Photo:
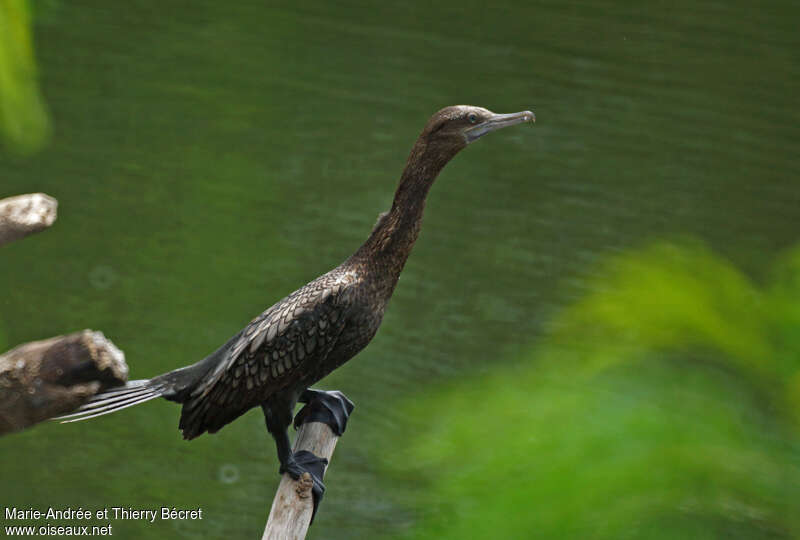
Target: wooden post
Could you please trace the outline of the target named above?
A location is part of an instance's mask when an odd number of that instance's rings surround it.
[[[0,246],[10,242],[40,231],[52,225],[57,217],[57,200],[43,193],[34,193],[11,197],[0,200]]]
[[[287,474],[283,475],[273,502],[262,540],[301,540],[305,538],[313,513],[313,500],[311,491],[313,484],[310,474],[305,472],[297,482]],[[301,425],[298,432],[293,451],[306,450],[321,458],[326,458],[330,463],[338,438],[327,424],[319,422],[309,422]]]

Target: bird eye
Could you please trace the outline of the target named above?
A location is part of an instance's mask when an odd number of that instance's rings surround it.
[[[468,116],[468,121],[472,124],[478,123],[477,122],[478,119],[476,114],[474,113],[470,113]]]

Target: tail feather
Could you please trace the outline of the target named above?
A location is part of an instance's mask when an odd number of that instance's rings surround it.
[[[63,423],[76,422],[108,414],[160,397],[182,404],[186,403],[192,392],[210,370],[225,360],[231,346],[237,342],[242,333],[241,330],[209,356],[197,363],[168,372],[153,378],[129,381],[124,385],[106,390],[93,397],[72,413],[55,418]],[[246,408],[226,418],[217,418],[210,428],[204,425],[204,420],[209,413],[210,401],[205,399],[200,403],[193,403],[183,409],[180,426],[186,438],[193,438],[207,431],[213,432],[243,413]],[[191,416],[191,422],[186,421]]]
[[[94,406],[82,409],[78,412],[63,416],[58,418],[63,419],[74,417],[75,419],[70,421],[77,421],[89,418],[86,415],[90,414],[94,416],[100,416],[95,413],[101,413],[105,414],[115,412],[133,404],[137,404],[159,396],[157,392],[147,392],[115,399],[107,401],[100,401],[94,404]]]
[[[100,399],[88,402],[81,408],[84,410],[95,409],[102,406],[111,404],[115,402],[126,400],[146,394],[152,393],[154,390],[146,389],[142,389],[135,392],[133,392],[108,396],[104,396]]]
[[[86,420],[118,411],[162,396],[166,389],[160,384],[152,384],[151,380],[135,380],[127,383],[121,387],[113,388],[96,395],[72,413],[54,418],[62,423],[68,423]]]
[[[109,396],[115,394],[125,393],[129,392],[133,389],[144,387],[151,383],[151,379],[142,379],[138,380],[129,381],[125,384],[121,386],[116,386],[105,390],[89,399],[89,402],[96,401],[104,396]]]
[[[110,404],[118,401],[125,400],[144,394],[153,392],[153,390],[147,387],[144,387],[131,391],[112,393],[110,394],[102,393],[95,396],[81,406],[80,410],[88,410],[97,408],[101,406]]]

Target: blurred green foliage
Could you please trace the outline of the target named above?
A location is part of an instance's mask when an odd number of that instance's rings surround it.
[[[455,384],[447,390],[417,399],[406,408],[420,434],[393,440],[384,460],[410,507],[423,510],[409,538],[795,538],[800,536],[800,435],[794,420],[800,351],[797,325],[800,301],[800,249],[791,250],[775,265],[769,285],[760,288],[724,260],[695,242],[659,243],[609,259],[589,280],[588,293],[558,315],[543,344],[530,350],[516,367]]]
[[[673,243],[660,243],[610,259],[589,284],[592,292],[558,317],[551,330],[554,343],[588,347],[584,365],[599,368],[609,364],[628,361],[643,350],[660,349],[679,350],[688,353],[699,348],[712,351],[767,396],[791,416],[800,403],[797,384],[800,371],[800,246],[783,254],[770,272],[771,278],[767,286],[759,287],[733,266],[698,243],[684,241]]]
[[[31,19],[27,0],[0,0],[0,135],[6,147],[18,153],[29,154],[39,150],[47,140],[50,132],[50,125],[44,102],[37,85],[37,73],[31,34]]]

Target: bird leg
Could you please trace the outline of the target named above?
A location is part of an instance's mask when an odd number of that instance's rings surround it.
[[[296,415],[294,421],[295,429],[306,422],[321,422],[327,424],[337,436],[341,436],[345,430],[349,416],[354,409],[354,405],[341,391],[328,391],[314,390],[309,388],[302,393],[298,401],[306,404]]]
[[[288,429],[292,422],[292,407],[284,402],[272,401],[262,404],[266,422],[267,429],[275,440],[280,466],[279,470],[280,474],[288,473],[294,480],[298,480],[303,473],[309,473],[313,482],[312,491],[313,504],[312,523],[325,490],[322,479],[328,460],[317,456],[304,449],[292,454],[288,431]]]
[[[278,458],[280,463],[280,474],[287,473],[296,481],[305,470],[297,464],[291,451],[291,445],[288,433],[288,428],[292,421],[292,412],[288,404],[280,403],[273,401],[262,404],[262,409],[264,413],[267,429],[275,441],[276,445]]]

